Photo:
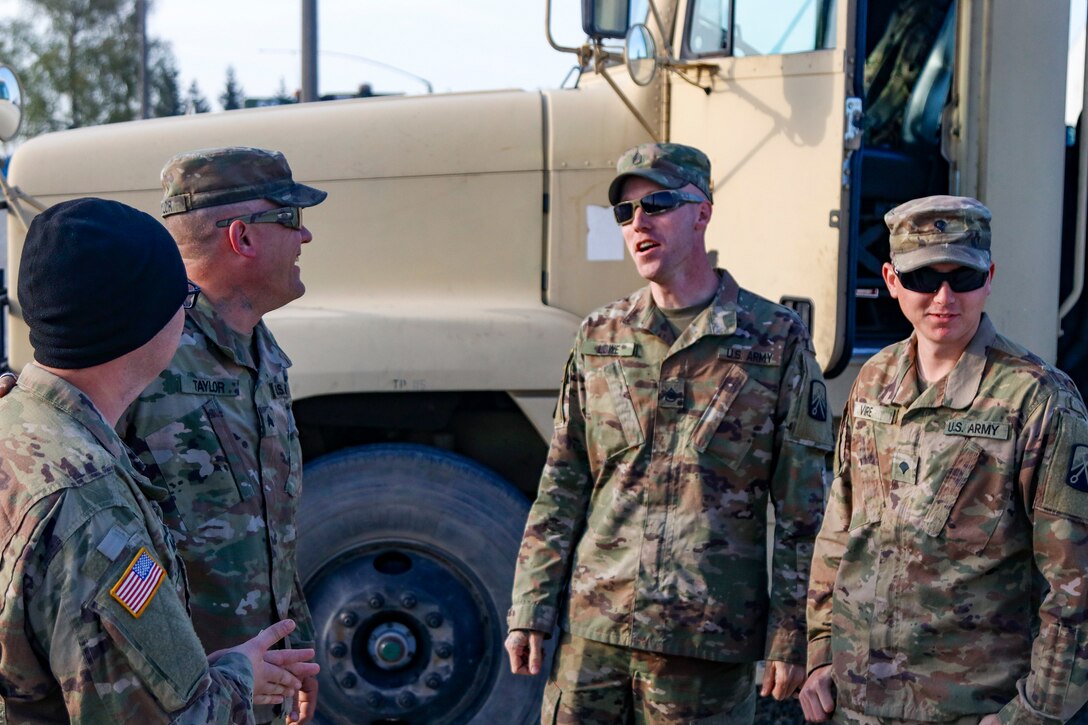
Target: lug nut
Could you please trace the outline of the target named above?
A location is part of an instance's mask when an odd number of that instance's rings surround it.
[[[358,618],[354,612],[346,610],[339,614],[339,620],[342,625],[346,627],[353,627],[357,624]]]
[[[402,606],[407,609],[411,609],[415,607],[417,603],[417,600],[414,594],[407,593],[402,596],[401,601]]]
[[[381,594],[374,593],[370,596],[368,600],[368,606],[372,609],[381,609],[384,605],[384,599]]]
[[[443,622],[443,618],[441,614],[437,612],[433,612],[426,615],[425,621],[428,626],[432,628],[437,628],[441,626]]]
[[[449,644],[441,643],[435,646],[435,651],[436,655],[440,658],[445,659],[449,658],[452,654],[452,648]]]
[[[410,691],[402,691],[397,698],[397,704],[406,709],[413,708],[416,704],[416,698]]]
[[[381,694],[375,691],[371,691],[366,697],[366,705],[372,709],[375,709],[381,706],[383,698],[382,698]]]
[[[440,676],[436,673],[432,673],[425,678],[425,683],[428,688],[437,690],[442,684],[442,680]]]
[[[345,656],[347,652],[347,646],[342,642],[335,642],[330,648],[330,654],[335,657],[339,658]]]
[[[354,688],[357,683],[357,677],[352,673],[347,673],[340,681],[341,686],[346,689]]]

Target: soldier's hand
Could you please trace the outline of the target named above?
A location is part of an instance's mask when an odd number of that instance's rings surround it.
[[[259,632],[257,636],[236,647],[213,652],[208,655],[208,662],[213,663],[224,654],[234,652],[244,655],[250,662],[254,677],[254,704],[280,704],[297,693],[303,684],[300,677],[293,673],[292,669],[305,676],[315,675],[320,666],[305,661],[311,660],[315,653],[313,649],[269,650],[296,628],[293,620],[282,620]]]
[[[543,633],[530,630],[512,630],[505,641],[505,648],[508,653],[512,674],[535,675],[539,673],[542,667],[543,655]]]
[[[830,664],[813,670],[801,690],[799,698],[806,721],[811,722],[826,722],[835,709],[835,700],[832,688],[832,672]]]
[[[17,376],[12,372],[5,372],[0,375],[0,398],[4,397],[15,387],[17,380]]]
[[[307,677],[302,680],[302,685],[298,693],[294,710],[287,718],[288,725],[304,725],[311,722],[316,713],[318,686],[317,677]]]
[[[1000,721],[999,715],[995,714],[989,714],[984,717],[980,720],[979,725],[999,725]]]
[[[805,678],[805,670],[803,666],[779,661],[766,661],[761,692],[762,697],[772,696],[780,701],[791,697],[803,683]]]

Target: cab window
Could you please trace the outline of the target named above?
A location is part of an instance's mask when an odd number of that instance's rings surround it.
[[[701,0],[691,0],[684,43],[684,56],[688,58],[723,55],[744,56],[797,53],[834,47],[836,0]]]

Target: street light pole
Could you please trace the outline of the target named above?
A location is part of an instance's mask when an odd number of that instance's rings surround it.
[[[318,41],[317,18],[317,0],[302,0],[302,9],[301,68],[301,93],[300,102],[309,102],[318,100]]]

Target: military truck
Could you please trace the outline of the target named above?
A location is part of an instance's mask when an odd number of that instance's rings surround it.
[[[43,206],[83,194],[114,198],[158,214],[158,169],[178,151],[233,143],[283,150],[300,180],[329,191],[328,202],[306,214],[315,238],[301,257],[307,295],[269,317],[269,324],[294,363],[290,376],[305,461],[299,563],[318,630],[322,720],[331,723],[535,723],[540,681],[510,676],[501,646],[517,545],[545,456],[561,369],[579,321],[590,310],[641,286],[607,207],[606,189],[621,151],[651,138],[697,145],[712,157],[716,205],[708,240],[711,253],[747,287],[793,307],[807,320],[835,396],[842,402],[856,362],[909,330],[878,278],[888,247],[881,214],[906,199],[933,193],[976,195],[993,209],[998,280],[989,309],[999,329],[1084,378],[1084,153],[1065,144],[1064,108],[1069,6],[1064,0],[583,0],[584,45],[564,48],[578,69],[574,81],[556,89],[335,101],[119,124],[49,134],[23,143],[12,159],[9,270],[15,273],[31,197]],[[17,299],[10,300],[7,362],[16,370],[32,358]]]

